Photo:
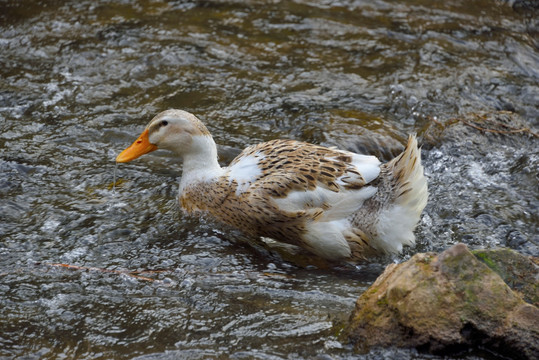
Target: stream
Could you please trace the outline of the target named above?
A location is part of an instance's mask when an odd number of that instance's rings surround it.
[[[539,10],[533,2],[484,0],[456,1],[266,0],[224,1],[100,0],[0,0],[0,359],[423,359],[442,359],[410,349],[383,348],[360,354],[339,337],[357,300],[389,263],[405,261],[417,252],[440,251],[460,241],[472,248],[510,247],[525,254],[539,256],[539,51]],[[177,200],[181,162],[165,151],[156,151],[130,163],[118,165],[114,186],[115,156],[133,142],[153,116],[168,108],[184,109],[197,115],[207,126],[219,146],[220,162],[227,165],[245,146],[277,138],[289,138],[375,155],[386,162],[401,152],[409,133],[418,133],[431,196],[417,231],[417,245],[400,255],[378,259],[352,268],[326,268],[316,265],[316,259],[293,260],[263,246],[248,243],[208,220],[189,217],[181,212]],[[495,354],[474,350],[443,359],[497,359]],[[500,119],[510,119],[511,127],[498,127]],[[483,131],[494,122],[498,131]]]

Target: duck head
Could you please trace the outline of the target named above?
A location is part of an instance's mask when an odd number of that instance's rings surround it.
[[[198,145],[202,142],[197,140],[201,138],[205,138],[213,142],[210,134],[202,122],[192,114],[185,111],[172,109],[161,112],[153,118],[142,133],[134,143],[123,151],[117,156],[116,161],[122,163],[131,161],[143,155],[158,149],[164,149],[172,151],[181,157],[185,157],[187,154],[201,151]]]

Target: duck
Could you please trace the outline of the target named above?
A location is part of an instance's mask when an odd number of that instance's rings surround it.
[[[207,215],[220,222],[239,230],[246,236],[258,238],[269,238],[279,242],[300,247],[308,252],[331,262],[358,262],[377,255],[400,253],[404,246],[413,246],[415,242],[414,231],[428,200],[428,188],[415,133],[410,135],[404,150],[389,162],[383,163],[376,157],[290,139],[277,139],[249,146],[233,159],[229,166],[220,167],[216,143],[205,125],[194,115],[184,110],[170,109],[155,115],[137,139],[117,156],[116,163],[126,163],[158,149],[171,151],[183,161],[183,171],[179,185],[179,204],[185,212],[194,216]]]

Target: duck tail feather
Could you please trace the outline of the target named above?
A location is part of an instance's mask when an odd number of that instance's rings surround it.
[[[378,234],[389,252],[398,252],[402,250],[402,245],[415,245],[415,237],[413,232],[419,221],[422,212],[426,205],[428,197],[428,189],[427,182],[421,162],[421,154],[415,134],[410,134],[405,150],[398,156],[382,166],[384,173],[388,175],[393,200],[380,212],[377,227]]]

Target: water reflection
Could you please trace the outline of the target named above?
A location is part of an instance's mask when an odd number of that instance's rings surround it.
[[[358,297],[391,259],[365,266],[355,272],[302,268],[261,247],[249,246],[206,220],[187,218],[179,210],[175,199],[181,164],[169,154],[160,151],[118,169],[117,189],[113,192],[114,159],[156,112],[172,107],[189,110],[204,120],[220,145],[221,162],[226,163],[247,145],[280,136],[376,154],[386,161],[397,154],[410,131],[429,137],[433,118],[441,122],[473,113],[507,111],[528,127],[537,127],[537,58],[532,11],[519,2],[451,1],[438,4],[419,1],[290,1],[286,2],[234,1],[3,1],[0,13],[0,120],[0,356],[38,358],[221,358],[229,356],[239,358],[356,358],[352,350],[338,342],[336,336]],[[416,251],[438,250],[460,240],[477,247],[504,245],[537,256],[537,196],[538,150],[536,139],[523,134],[518,137],[484,137],[480,133],[458,132],[431,140],[423,150],[432,196],[418,233],[419,245],[394,261],[401,261]],[[411,350],[375,350],[361,358],[422,357]],[[121,272],[148,270],[149,282]],[[75,270],[50,265],[58,262],[92,269]]]

